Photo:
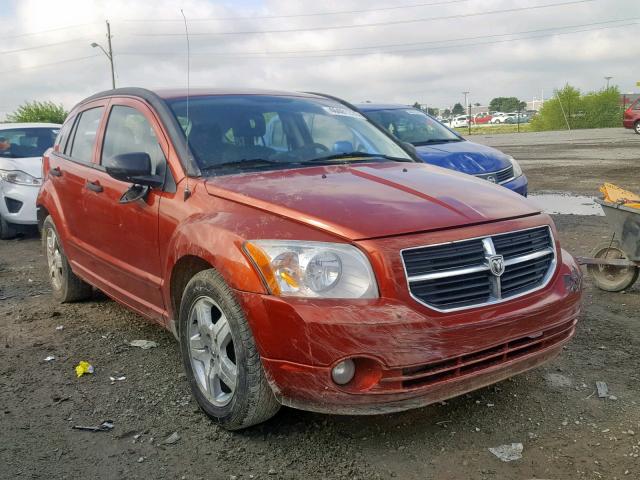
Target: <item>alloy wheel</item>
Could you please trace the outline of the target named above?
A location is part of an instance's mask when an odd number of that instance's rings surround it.
[[[194,376],[200,390],[213,405],[221,407],[230,403],[236,390],[238,379],[238,369],[233,339],[229,321],[219,305],[208,296],[202,296],[195,301],[190,309],[188,326],[189,355]]]
[[[63,274],[63,266],[62,255],[60,249],[59,241],[56,233],[52,228],[48,228],[46,232],[46,249],[49,275],[52,285],[55,290],[60,290],[62,286]]]

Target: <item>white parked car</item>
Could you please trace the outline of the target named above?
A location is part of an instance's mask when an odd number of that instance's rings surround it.
[[[454,118],[451,122],[451,127],[454,128],[468,127],[468,117],[465,115],[461,116],[458,116]]]
[[[42,182],[42,156],[46,150],[52,146],[58,133],[60,125],[47,123],[9,123],[0,125],[0,239],[13,238],[22,226],[37,225],[36,200],[39,188]]]
[[[517,119],[518,114],[514,112],[515,113],[502,113],[494,115],[491,120],[490,123],[495,124],[510,123],[506,120],[511,119]]]

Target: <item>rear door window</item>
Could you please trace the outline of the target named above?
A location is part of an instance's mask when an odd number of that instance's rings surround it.
[[[84,163],[92,163],[95,141],[104,109],[104,107],[96,107],[82,112],[76,126],[72,144],[69,153],[72,159]]]
[[[162,174],[166,160],[152,125],[141,112],[132,107],[116,105],[111,109],[105,133],[101,158],[101,164],[105,167],[110,166],[114,157],[121,154],[142,152],[148,154],[151,160],[152,174]]]

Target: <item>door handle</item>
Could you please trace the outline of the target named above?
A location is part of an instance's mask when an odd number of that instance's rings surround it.
[[[58,167],[54,167],[49,170],[49,173],[53,176],[60,177],[62,176],[62,172],[60,168]]]
[[[87,189],[97,193],[99,193],[103,191],[103,187],[100,185],[98,181],[93,182],[89,181],[87,181],[85,185]]]

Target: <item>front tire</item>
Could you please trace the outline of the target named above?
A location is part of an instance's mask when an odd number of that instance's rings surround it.
[[[5,240],[13,238],[18,234],[15,227],[4,219],[5,218],[0,217],[0,239]]]
[[[634,130],[636,134],[640,134],[640,120],[638,121],[636,121],[634,125]]]
[[[90,298],[92,294],[92,287],[74,274],[70,266],[60,242],[58,234],[50,215],[44,221],[42,231],[42,239],[44,252],[47,262],[49,277],[52,288],[54,298],[61,303],[73,302]]]
[[[201,409],[228,430],[239,430],[265,421],[277,413],[280,407],[267,381],[254,340],[246,318],[231,289],[215,269],[200,271],[187,284],[181,301],[179,319],[179,335],[184,366],[192,392]]]

